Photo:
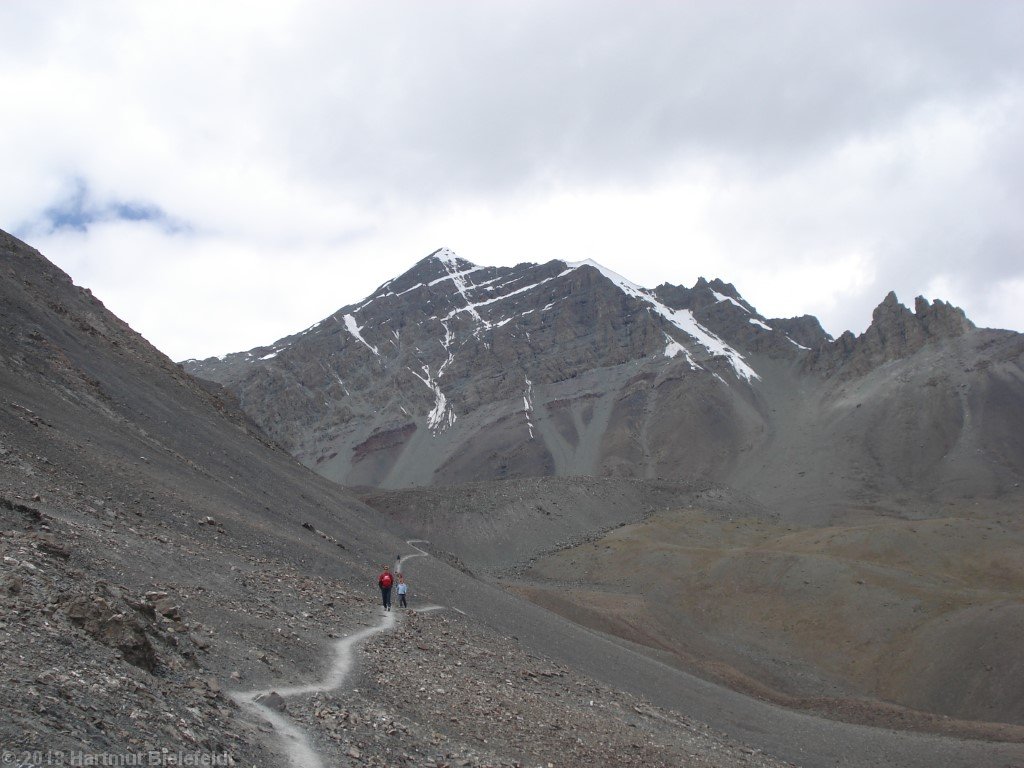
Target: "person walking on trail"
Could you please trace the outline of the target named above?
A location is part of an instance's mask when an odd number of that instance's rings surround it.
[[[378,582],[381,592],[383,606],[386,611],[391,611],[391,593],[393,582],[393,577],[387,565],[385,565],[383,571],[378,578]]]
[[[406,608],[408,607],[406,597],[408,590],[408,586],[402,574],[398,574],[397,592],[399,597],[401,607]]]

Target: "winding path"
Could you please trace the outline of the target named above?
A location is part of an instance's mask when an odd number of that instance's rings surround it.
[[[584,674],[700,721],[742,743],[764,750],[769,755],[810,768],[1024,768],[1024,744],[963,740],[950,737],[869,727],[829,720],[763,702],[687,674],[622,641],[592,632],[475,579],[465,578],[415,545],[423,540],[406,542],[416,553],[395,558],[397,572],[407,560],[426,557],[419,579],[429,580],[437,596],[443,595],[446,606],[417,607],[416,612],[473,606],[473,620],[516,639],[525,648],[550,655]],[[386,611],[378,624],[335,642],[332,663],[320,682],[229,694],[238,704],[274,727],[292,768],[326,768],[306,732],[285,715],[260,702],[273,692],[284,698],[334,690],[344,684],[354,664],[353,649],[365,639],[393,628],[398,623],[394,614]]]
[[[376,626],[368,627],[335,642],[333,648],[333,659],[323,678],[315,682],[303,685],[277,686],[246,692],[232,692],[228,694],[239,706],[269,723],[275,730],[293,768],[324,768],[324,763],[314,747],[307,733],[281,712],[270,706],[269,701],[273,694],[282,699],[336,690],[343,685],[354,665],[353,651],[357,645],[376,634],[390,631],[396,624],[395,612],[386,611]],[[399,555],[396,559],[396,572],[400,572],[400,565],[413,558],[430,556],[415,543],[430,543],[423,540],[412,540],[406,543],[418,552],[403,557]],[[440,610],[443,606],[429,605],[415,609],[420,612]]]

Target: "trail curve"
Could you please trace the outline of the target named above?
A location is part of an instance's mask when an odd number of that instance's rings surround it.
[[[314,747],[307,733],[284,714],[276,709],[271,704],[288,698],[332,691],[341,687],[349,675],[354,665],[353,649],[364,641],[377,634],[389,631],[396,625],[396,613],[386,610],[378,624],[358,631],[335,642],[331,662],[324,676],[318,681],[301,685],[274,686],[247,692],[228,692],[229,697],[243,709],[269,723],[275,730],[292,768],[325,768],[325,763]],[[396,557],[396,572],[399,564],[416,557],[426,557],[430,555],[414,543],[430,543],[422,540],[414,540],[407,542],[417,553]],[[419,612],[441,610],[443,606],[430,605],[415,609]]]

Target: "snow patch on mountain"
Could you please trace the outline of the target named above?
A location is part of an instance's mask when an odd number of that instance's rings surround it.
[[[435,407],[430,411],[427,417],[429,429],[435,434],[452,426],[458,417],[452,409],[439,385],[434,379],[428,365],[423,365],[422,369],[425,375],[422,376],[409,368],[410,372],[419,379],[435,393]]]
[[[452,345],[454,338],[453,333],[447,321],[442,321],[442,325],[445,331],[445,337],[441,340],[441,344],[447,354],[447,359],[441,365],[438,370],[438,379],[442,376],[446,367],[454,361],[454,354],[452,350]]]
[[[751,311],[735,299],[726,295],[720,293],[716,291],[712,290],[712,293],[715,297],[718,303],[726,302],[730,302],[744,311],[749,313]]]
[[[458,256],[452,251],[446,247],[442,247],[430,255],[434,258],[450,267],[457,267],[460,260]]]
[[[693,370],[704,370],[694,360],[688,350],[680,343],[664,332],[666,344],[664,355],[670,359],[674,358],[680,354],[684,355],[687,362]]]
[[[451,272],[447,275],[436,279],[427,284],[429,288],[441,283],[450,280],[456,281],[460,286],[460,294],[467,287],[465,283],[465,276],[483,269],[483,267],[474,266],[470,269],[455,272]],[[447,269],[449,262],[444,262]]]
[[[386,295],[401,296],[419,288],[425,287],[424,283],[420,282],[408,288],[397,293],[390,293]]]
[[[483,318],[482,318],[477,310],[481,307],[487,306],[533,289],[556,278],[551,277],[500,296],[480,302],[472,303],[466,298],[467,302],[467,306],[455,309],[450,312],[443,318],[442,322],[449,320],[463,312],[470,312],[481,324],[483,328],[488,329],[496,324]]]
[[[532,393],[533,384],[529,378],[525,378],[524,403],[524,407],[530,438],[533,439],[534,435],[532,420],[533,406],[533,391]]]
[[[362,328],[358,326],[354,317],[350,314],[346,314],[343,319],[345,325],[348,330],[355,338],[369,349],[376,355],[379,356],[379,353],[376,347],[367,342],[362,335]]]
[[[470,287],[466,281],[465,276],[481,268],[477,267],[459,272],[457,264],[453,253],[450,259],[439,259],[449,274],[430,283],[430,287],[445,280],[451,280],[466,305],[461,311],[467,311],[474,317],[478,324],[478,328],[474,331],[474,336],[478,337],[481,325],[486,330],[492,325],[479,314],[474,303],[470,299],[467,292]],[[454,316],[450,313],[442,323]]]
[[[584,266],[593,267],[616,285],[626,294],[649,304],[652,309],[706,348],[713,355],[723,356],[728,359],[738,377],[748,381],[761,378],[746,362],[738,352],[697,322],[690,310],[673,310],[659,301],[647,290],[592,260],[588,259],[580,262],[565,262],[569,268],[564,274]]]

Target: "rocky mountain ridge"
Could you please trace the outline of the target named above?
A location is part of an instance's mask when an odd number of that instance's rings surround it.
[[[852,477],[831,484],[845,499],[871,496],[873,486],[930,494],[953,443],[979,427],[966,414],[982,404],[964,395],[998,385],[1009,424],[1022,423],[1021,334],[975,328],[958,308],[919,298],[912,313],[890,293],[875,311],[870,327],[857,338],[848,332],[833,341],[814,318],[766,319],[730,283],[701,279],[691,288],[664,284],[648,290],[589,260],[481,268],[441,248],[358,303],[347,306],[302,332],[262,348],[183,364],[193,374],[222,384],[235,393],[246,413],[298,459],[327,477],[350,485],[395,488],[529,476],[614,476],[729,482],[751,491],[778,460],[780,434],[799,437],[799,446],[781,446],[781,453],[796,449],[810,458],[845,441],[844,428],[861,434],[860,417],[832,425],[848,389],[893,365],[916,373],[937,349],[946,350],[942,365],[956,367],[937,376],[934,388],[916,393],[944,403],[940,422],[951,425],[927,472],[880,466],[881,480]],[[1024,471],[1024,454],[999,437],[995,463],[966,473],[956,492],[999,493]],[[896,383],[874,388],[857,416],[885,409],[900,386]],[[862,446],[851,459],[856,466],[871,461],[871,450]],[[915,431],[908,439],[920,444],[925,437]]]
[[[812,367],[816,366],[829,373],[841,367],[843,376],[850,377],[865,373],[885,363],[908,357],[926,345],[929,341],[956,338],[976,330],[976,326],[967,318],[963,310],[940,300],[931,302],[920,296],[916,298],[913,312],[901,304],[893,291],[874,310],[871,323],[864,333],[856,337],[849,331],[844,332],[833,344],[823,344],[818,346],[811,362]]]
[[[239,707],[233,693],[318,679],[333,639],[356,633],[382,617],[373,576],[405,543],[384,531],[381,518],[342,488],[310,472],[264,438],[221,389],[190,377],[36,251],[0,231],[0,660],[5,676],[0,691],[0,730],[5,762],[30,765],[170,764],[272,766],[290,764],[285,736]],[[650,765],[780,766],[780,762],[586,675],[543,653],[580,644],[545,638],[544,630],[565,631],[524,603],[537,642],[528,631],[495,631],[491,626],[517,614],[511,599],[440,563],[422,558],[411,600],[421,606],[437,595],[474,594],[474,605],[493,610],[488,619],[430,613],[395,622],[419,672],[390,680],[396,665],[360,664],[358,682],[289,700],[283,716],[314,745],[314,764],[419,765],[630,764],[638,754]],[[462,723],[436,693],[455,679],[467,689],[459,702],[477,717]],[[462,664],[448,660],[469,642],[484,650]],[[484,743],[477,724],[488,725]]]

